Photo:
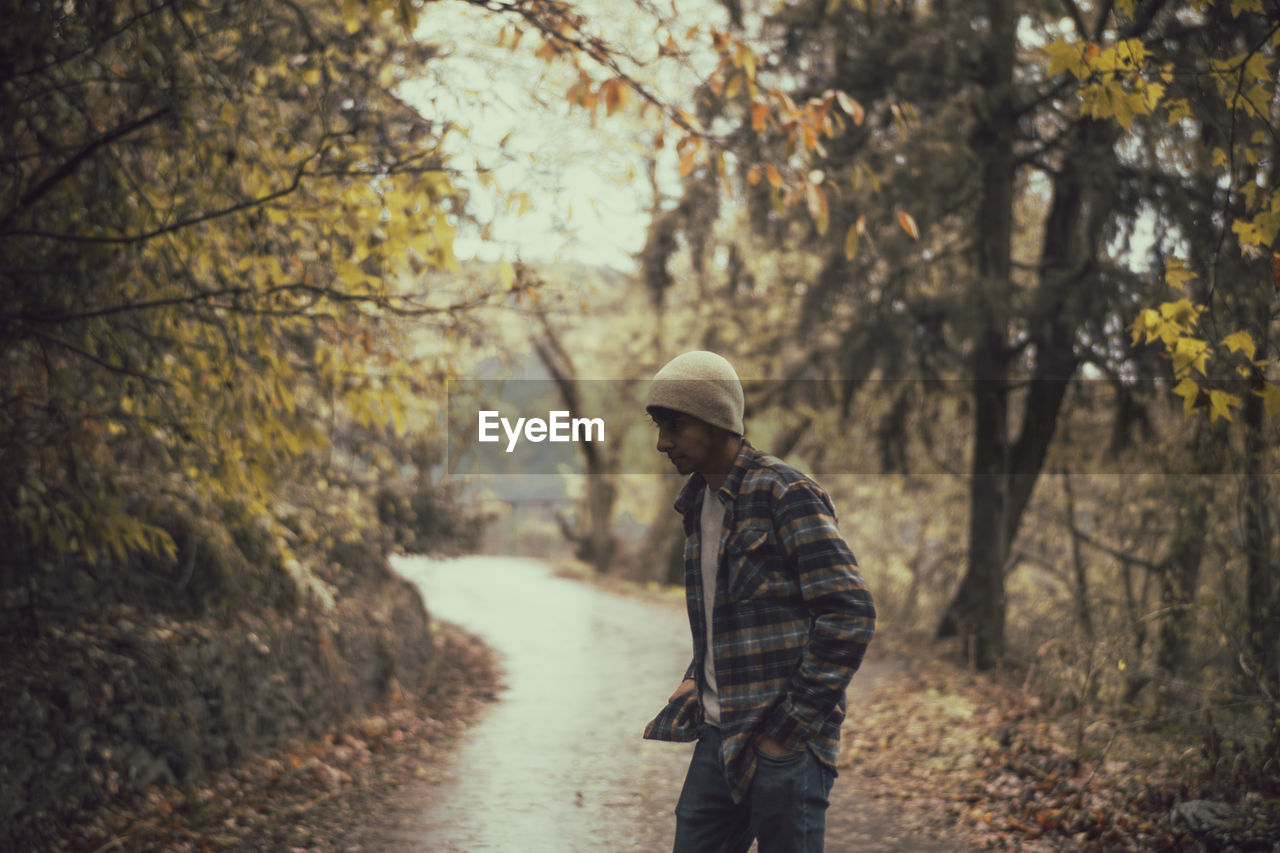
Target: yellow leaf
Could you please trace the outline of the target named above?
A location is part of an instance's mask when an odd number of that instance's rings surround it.
[[[846,259],[850,261],[854,260],[857,254],[859,242],[859,236],[857,224],[850,226],[846,234],[844,249]]]
[[[1219,390],[1213,390],[1209,392],[1211,422],[1216,421],[1220,416],[1229,421],[1233,421],[1230,409],[1240,407],[1241,401],[1238,396]]]
[[[1239,331],[1224,338],[1222,342],[1230,352],[1243,352],[1248,359],[1252,361],[1256,354],[1256,346],[1249,332],[1245,331]]]
[[[860,164],[860,172],[866,176],[870,180],[873,190],[879,194],[881,187],[880,182],[876,174],[869,165],[864,162]]]
[[[1173,390],[1173,394],[1183,397],[1184,401],[1184,413],[1190,415],[1196,406],[1201,391],[1200,386],[1191,379],[1187,378],[1182,380]]]
[[[1185,260],[1178,258],[1170,258],[1166,265],[1165,280],[1168,285],[1176,289],[1180,289],[1188,282],[1196,278],[1197,274],[1186,266]]]
[[[1185,298],[1174,302],[1166,302],[1161,304],[1160,313],[1163,318],[1176,325],[1181,330],[1189,331],[1195,324],[1202,313],[1206,310],[1204,306],[1195,304]]]
[[[358,0],[343,0],[342,9],[342,15],[344,22],[344,26],[348,34],[353,34],[359,30],[361,26],[361,16],[362,12]]]
[[[1141,95],[1131,95],[1122,91],[1115,91],[1107,89],[1107,96],[1111,104],[1112,114],[1115,118],[1127,132],[1131,130],[1133,119],[1139,111],[1138,107],[1141,103]]]
[[[1194,114],[1189,101],[1185,98],[1173,98],[1167,101],[1169,116],[1169,124],[1174,125],[1186,118],[1193,117]]]
[[[805,197],[811,218],[819,235],[825,235],[829,222],[829,210],[826,195],[819,186],[813,183],[805,183]]]
[[[1233,17],[1238,17],[1242,14],[1249,12],[1259,14],[1264,14],[1264,9],[1262,0],[1231,0],[1230,7],[1231,13]]]
[[[728,83],[724,91],[724,95],[727,99],[731,100],[737,97],[742,90],[747,80],[744,74],[740,73],[735,73],[729,78]]]
[[[1084,80],[1091,73],[1079,46],[1063,40],[1059,40],[1050,43],[1043,49],[1047,56],[1047,74],[1051,77],[1068,70],[1075,75],[1078,80]]]
[[[1156,337],[1161,321],[1160,313],[1153,309],[1149,308],[1142,310],[1131,326],[1132,332],[1132,343],[1136,345],[1140,342],[1150,343]]]
[[[1118,43],[1114,49],[1107,51],[1114,54],[1114,67],[1127,68],[1137,68],[1143,65],[1147,57],[1147,48],[1140,39],[1132,38]]]
[[[499,267],[499,279],[503,288],[510,290],[516,285],[517,277],[515,270],[508,261],[503,260]]]
[[[1159,103],[1165,91],[1165,87],[1159,83],[1151,82],[1140,89],[1140,94],[1147,112],[1153,111]]]
[[[755,79],[756,74],[756,64],[754,55],[750,49],[743,43],[739,42],[736,53],[736,64],[741,67],[749,80]]]
[[[1174,341],[1171,351],[1174,372],[1174,376],[1184,376],[1188,370],[1195,369],[1203,375],[1207,375],[1207,362],[1210,357],[1210,347],[1204,340],[1188,337],[1179,337]]]
[[[853,119],[856,125],[862,125],[865,119],[865,111],[859,102],[841,90],[836,90],[836,97],[841,109]]]
[[[1267,383],[1265,387],[1260,391],[1254,392],[1263,398],[1266,412],[1268,416],[1273,417],[1280,416],[1280,385],[1272,383]]]
[[[365,272],[357,265],[349,261],[343,261],[338,264],[337,270],[342,279],[345,286],[352,289],[356,288],[363,284],[365,279]]]

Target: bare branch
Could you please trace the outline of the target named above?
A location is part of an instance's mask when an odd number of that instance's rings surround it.
[[[54,188],[57,184],[73,175],[86,160],[103,147],[111,144],[169,114],[171,110],[169,106],[163,106],[140,118],[122,125],[104,134],[91,142],[63,163],[43,180],[23,194],[0,223],[0,233],[4,232],[7,225],[22,211]]]

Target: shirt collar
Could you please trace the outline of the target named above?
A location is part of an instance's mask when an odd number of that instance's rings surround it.
[[[761,454],[744,438],[728,474],[718,493],[724,503],[730,504],[736,499],[744,478],[753,461]],[[700,495],[707,487],[705,478],[699,473],[695,472],[689,478],[673,505],[678,513],[685,514],[691,509],[699,506]]]

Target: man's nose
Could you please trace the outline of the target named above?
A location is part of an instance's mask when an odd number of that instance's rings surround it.
[[[666,453],[673,447],[673,443],[665,431],[660,430],[658,434],[658,438],[656,446],[657,451],[661,453]]]

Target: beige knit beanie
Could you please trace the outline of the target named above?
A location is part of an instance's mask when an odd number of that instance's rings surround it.
[[[744,396],[740,380],[731,364],[718,354],[706,351],[690,351],[677,356],[660,369],[653,379],[645,403],[646,411],[661,407],[691,415],[705,422],[725,429],[738,435],[745,434],[743,423]]]

